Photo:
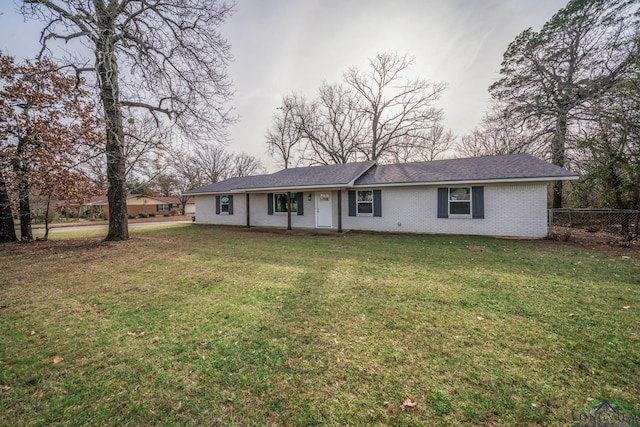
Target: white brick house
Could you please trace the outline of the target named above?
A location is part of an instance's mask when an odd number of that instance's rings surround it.
[[[547,184],[552,181],[578,179],[576,174],[527,154],[510,155],[385,165],[378,165],[373,161],[334,165],[287,169],[272,174],[230,179],[193,190],[188,193],[195,197],[197,223],[234,225],[250,227],[315,228],[423,233],[465,234],[541,238],[547,235]]]

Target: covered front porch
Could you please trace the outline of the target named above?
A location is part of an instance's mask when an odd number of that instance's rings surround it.
[[[248,192],[234,195],[236,199],[244,198],[245,206],[244,212],[246,217],[245,226],[249,228],[262,228],[275,229],[280,228],[288,231],[297,230],[328,230],[339,233],[343,233],[343,190],[338,188],[326,189],[311,188],[302,190],[275,190],[269,193],[261,192]]]

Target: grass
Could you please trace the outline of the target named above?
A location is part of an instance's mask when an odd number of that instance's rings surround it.
[[[0,245],[0,425],[187,425],[569,425],[572,412],[586,408],[595,399],[617,401],[640,413],[640,266],[637,253],[629,258],[546,242],[509,241],[489,238],[422,235],[349,234],[345,236],[296,236],[245,232],[231,228],[186,224],[164,229],[132,231],[131,241],[106,243],[97,238],[72,233],[52,235],[57,241]],[[405,398],[417,403],[414,409],[402,410]]]

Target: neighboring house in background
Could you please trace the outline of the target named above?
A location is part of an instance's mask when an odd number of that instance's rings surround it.
[[[180,214],[182,210],[182,206],[179,197],[172,197],[150,196],[139,194],[129,194],[126,199],[127,211],[129,215],[137,216],[142,213],[147,215],[152,213],[161,216],[165,214]],[[87,211],[87,215],[92,215],[108,217],[108,200],[106,196],[100,196],[92,199],[86,205]],[[185,214],[195,214],[195,203],[192,197],[187,202],[185,208]]]
[[[555,180],[578,180],[577,174],[527,154],[507,155],[425,162],[378,165],[373,161],[344,164],[286,169],[267,175],[233,178],[189,191],[195,197],[196,223],[271,227],[365,230],[391,232],[439,233],[541,238],[547,236],[548,183]]]

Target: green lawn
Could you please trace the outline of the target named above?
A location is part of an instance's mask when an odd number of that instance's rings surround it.
[[[640,413],[640,254],[601,253],[545,241],[533,242],[474,237],[350,233],[344,236],[293,236],[187,224],[164,229],[132,231],[132,241],[110,243],[77,234],[52,235],[57,241],[0,245],[0,425],[185,425],[571,425],[571,415],[598,400],[615,400],[631,411]],[[416,403],[414,409],[402,409],[406,398]]]

